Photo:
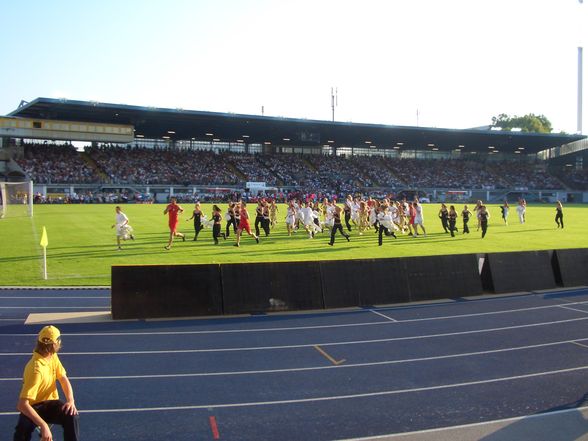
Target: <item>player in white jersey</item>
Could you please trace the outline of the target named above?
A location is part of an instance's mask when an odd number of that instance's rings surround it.
[[[310,204],[310,202],[306,202],[305,207],[299,210],[299,212],[301,215],[301,219],[303,223],[305,230],[309,233],[309,238],[313,238],[315,233],[318,229],[314,221],[314,215],[313,210]]]
[[[294,202],[291,201],[288,206],[287,210],[287,214],[285,220],[288,236],[291,236],[296,222],[296,214],[297,210],[296,210]]]
[[[421,204],[415,199],[413,203],[413,207],[415,208],[416,214],[414,220],[414,225],[413,225],[415,232],[415,234],[418,234],[418,226],[420,226],[423,232],[423,236],[426,237],[426,231],[424,226],[424,222],[423,209]]]
[[[134,240],[133,230],[129,223],[128,217],[121,210],[120,206],[116,206],[115,209],[116,214],[115,217],[115,224],[113,224],[111,228],[116,228],[116,235],[118,250],[122,250],[121,244],[121,240],[127,240],[129,239]]]

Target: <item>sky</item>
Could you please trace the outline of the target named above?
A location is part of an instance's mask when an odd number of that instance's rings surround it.
[[[578,0],[107,0],[98,1],[31,0],[5,2],[2,6],[0,88],[0,116],[15,110],[21,100],[30,101],[38,97],[61,98],[155,107],[261,115],[271,116],[331,120],[331,88],[337,88],[336,121],[464,129],[491,124],[492,117],[502,113],[510,115],[543,114],[551,121],[555,132],[577,133],[577,110],[578,46],[584,47],[584,72],[588,71],[588,8]],[[585,73],[583,132],[588,133],[588,86]]]

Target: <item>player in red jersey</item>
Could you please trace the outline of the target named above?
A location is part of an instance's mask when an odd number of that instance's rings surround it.
[[[176,197],[171,197],[170,202],[164,211],[164,215],[169,214],[169,226],[170,232],[169,241],[165,248],[168,251],[171,247],[174,236],[181,237],[184,242],[186,237],[181,233],[177,232],[178,220],[178,215],[184,211],[182,207],[176,203]]]
[[[239,225],[237,230],[236,239],[236,243],[233,245],[239,247],[240,245],[240,238],[243,230],[247,231],[247,234],[255,238],[256,242],[259,243],[259,237],[252,233],[249,223],[249,215],[246,208],[246,203],[242,201],[237,209],[240,213],[240,218]]]

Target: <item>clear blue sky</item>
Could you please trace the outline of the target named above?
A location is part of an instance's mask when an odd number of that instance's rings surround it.
[[[584,59],[588,61],[588,13],[578,0],[258,0],[187,0],[49,1],[6,1],[2,6],[2,66],[0,70],[0,115],[15,110],[21,99],[30,100],[40,96],[197,110],[260,114],[263,105],[266,115],[330,120],[330,86],[339,88],[336,120],[416,126],[418,109],[420,126],[464,128],[490,124],[492,116],[502,113],[522,115],[530,112],[547,115],[556,130],[576,132],[577,46],[586,46]],[[585,83],[584,134],[588,129],[588,103]]]

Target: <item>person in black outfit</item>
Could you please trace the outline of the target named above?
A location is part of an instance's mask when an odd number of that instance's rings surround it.
[[[486,206],[482,205],[479,210],[478,213],[479,218],[482,231],[482,238],[484,238],[486,234],[488,225],[488,220],[490,216],[489,212],[487,211]]]
[[[563,207],[561,201],[558,200],[556,204],[556,212],[555,221],[557,225],[557,228],[564,228],[563,215]]]
[[[222,219],[221,210],[216,204],[213,207],[212,219],[213,223],[213,237],[215,245],[219,244],[218,243],[218,238],[221,237],[226,240],[226,236],[225,233],[221,233],[221,221]]]
[[[346,226],[348,230],[348,231],[352,231],[352,229],[350,224],[351,214],[351,205],[353,202],[352,196],[348,195],[344,204],[344,210],[343,208],[344,213],[344,217]]]
[[[463,234],[469,234],[469,230],[468,223],[469,219],[472,214],[469,210],[467,205],[464,205],[464,208],[462,212],[463,222]]]
[[[341,221],[341,212],[343,211],[340,207],[336,206],[333,215],[334,224],[331,230],[331,236],[329,244],[331,246],[333,246],[335,241],[335,235],[338,230],[346,239],[349,243],[351,237],[343,232]]]
[[[233,227],[233,231],[236,235],[237,229],[237,222],[235,216],[235,205],[233,202],[229,203],[228,209],[226,215],[227,221],[225,230],[225,236],[228,238],[230,235],[230,228],[231,224]]]
[[[195,235],[194,236],[193,241],[197,241],[197,238],[201,230],[204,228],[202,224],[202,212],[200,208],[200,204],[198,201],[195,205],[195,209],[193,211],[192,217],[185,221],[189,221],[193,219]]]
[[[448,233],[448,211],[446,205],[442,202],[438,217],[441,219],[441,223],[445,233]]]
[[[450,232],[452,237],[456,237],[454,232],[457,231],[456,225],[457,217],[458,216],[456,211],[454,205],[451,205],[448,214],[448,223]]]
[[[269,205],[267,201],[262,201],[262,215],[263,219],[261,224],[264,231],[266,237],[270,235],[270,209]]]
[[[256,236],[259,237],[260,235],[260,226],[261,224],[263,228],[264,221],[263,212],[263,203],[261,199],[260,199],[256,208],[256,215],[254,224],[255,228]]]

